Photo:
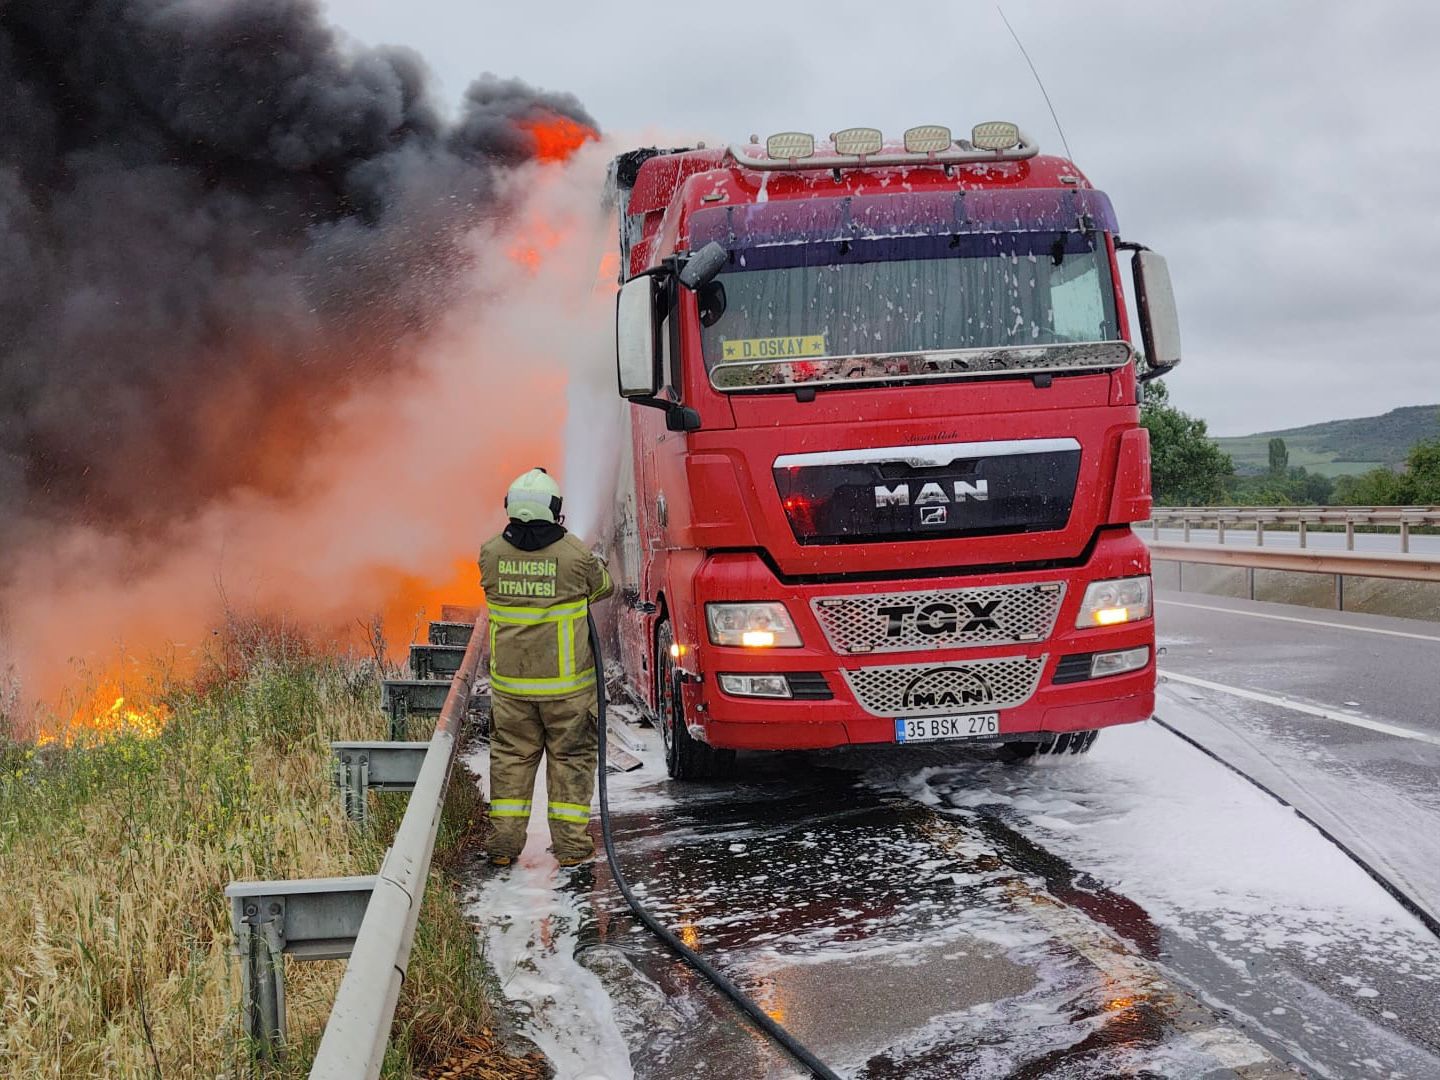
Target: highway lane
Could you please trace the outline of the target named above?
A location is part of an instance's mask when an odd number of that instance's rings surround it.
[[[1440,683],[1440,623],[1250,601],[1197,594],[1160,591],[1157,595],[1158,644],[1167,651],[1160,663],[1163,669],[1228,685],[1287,695],[1318,705],[1347,709],[1440,735],[1440,708],[1436,701]]]
[[[816,755],[747,755],[735,783],[682,786],[666,781],[654,731],[622,725],[645,767],[610,780],[615,832],[628,875],[654,911],[848,1077],[1170,1076],[1323,1076],[1428,1077],[1440,1075],[1440,946],[1306,823],[1153,724],[1108,730],[1085,759],[1014,768],[961,744]],[[1426,688],[1440,661],[1440,628],[1436,624],[1161,593],[1158,626],[1172,680],[1161,690],[1159,714],[1273,785],[1422,898],[1439,895],[1440,745],[1407,735],[1440,737]],[[554,867],[539,818],[517,867],[478,879],[472,917],[504,990],[564,1077],[653,1078],[699,1075],[793,1077],[791,1065],[644,933],[617,898],[604,863],[567,873]],[[1355,717],[1401,733],[1356,726]]]
[[[1085,759],[1013,767],[983,748],[958,743],[825,754],[746,755],[736,782],[680,786],[665,779],[655,731],[621,724],[644,767],[610,779],[616,840],[629,877],[652,910],[846,1076],[878,1080],[906,1077],[1237,1077],[1328,1076],[1431,1077],[1440,1073],[1440,946],[1306,824],[1156,725],[1109,730]],[[572,1078],[719,1076],[793,1077],[790,1064],[739,1020],[730,1006],[662,951],[624,909],[603,863],[570,872],[556,870],[538,817],[525,853],[512,869],[478,880],[472,914],[498,978],[525,1018],[522,1026]]]
[[[1440,643],[1440,624],[1162,591],[1156,598],[1161,669],[1181,677],[1163,687],[1156,713],[1241,765],[1375,863],[1440,917]]]

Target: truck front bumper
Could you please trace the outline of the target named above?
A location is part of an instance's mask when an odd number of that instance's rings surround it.
[[[780,582],[757,556],[725,555],[710,557],[695,580],[701,627],[705,601],[784,601],[804,642],[801,648],[746,649],[691,642],[691,675],[683,690],[693,734],[714,746],[739,749],[813,749],[895,742],[897,717],[997,712],[1000,738],[1098,728],[1147,719],[1153,712],[1156,679],[1153,618],[1107,627],[1074,627],[1085,586],[1091,581],[1149,573],[1148,556],[1141,541],[1127,531],[1102,534],[1084,567],[854,584],[793,585]],[[1051,584],[1064,584],[1064,595],[1049,633],[1040,640],[889,652],[882,648],[841,655],[818,619],[816,601],[837,595],[952,594],[965,590]],[[788,676],[797,696],[790,699],[730,695],[720,686],[720,674],[775,674]],[[1121,674],[1089,678],[1089,655],[1148,649],[1144,667]]]

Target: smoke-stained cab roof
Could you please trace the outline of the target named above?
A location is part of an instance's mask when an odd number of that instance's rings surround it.
[[[617,160],[614,178],[623,196],[626,178],[634,175],[622,225],[622,246],[630,256],[623,274],[634,275],[667,255],[699,246],[695,225],[698,214],[706,240],[720,238],[713,233],[718,215],[703,212],[725,207],[758,206],[778,201],[834,200],[845,195],[871,199],[904,193],[921,195],[974,192],[1052,191],[1055,197],[1036,205],[1037,219],[1026,227],[1041,228],[1057,214],[1072,222],[1076,213],[1090,213],[1097,227],[1114,230],[1114,216],[1107,198],[1095,190],[1081,171],[1067,158],[1040,154],[1026,159],[944,167],[940,163],[766,171],[741,165],[729,148],[698,148],[667,151],[636,151]],[[991,202],[982,219],[998,223],[1024,200],[1009,198]],[[978,220],[982,200],[972,201],[973,212],[966,218],[962,200],[955,203],[956,224]],[[780,217],[773,211],[759,211],[756,217]]]

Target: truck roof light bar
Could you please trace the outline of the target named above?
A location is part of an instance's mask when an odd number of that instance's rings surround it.
[[[771,159],[780,162],[786,162],[810,158],[814,154],[815,140],[812,134],[800,132],[783,132],[768,136],[765,146],[767,156]]]
[[[777,133],[766,140],[763,155],[758,145],[731,144],[729,154],[739,166],[759,170],[832,170],[917,165],[967,165],[1026,160],[1039,154],[1039,145],[1009,122],[989,122],[975,126],[971,139],[948,142],[939,149],[921,151],[911,145],[934,145],[940,134],[949,131],[935,124],[909,130],[906,148],[888,149],[874,142],[875,129],[856,128],[834,133],[837,144],[828,153],[816,154],[813,136],[798,132]]]

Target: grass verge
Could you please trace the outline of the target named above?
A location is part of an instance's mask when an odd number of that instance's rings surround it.
[[[240,982],[223,888],[231,880],[373,873],[404,809],[402,796],[380,799],[371,829],[363,834],[342,819],[330,777],[330,740],[383,737],[376,678],[278,635],[259,635],[190,687],[167,694],[170,722],[156,739],[124,735],[96,746],[42,748],[0,741],[0,1074],[9,1077],[285,1077],[305,1075],[343,969],[343,962],[286,963],[290,1050],[281,1064],[262,1068],[251,1060],[239,1034]],[[529,1077],[544,1075],[539,1061],[508,1056],[490,1035],[495,1023],[476,946],[448,873],[472,841],[478,814],[479,792],[458,775],[451,788],[384,1076]]]

